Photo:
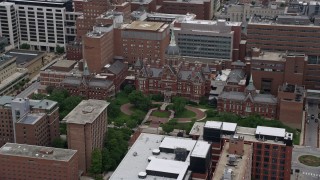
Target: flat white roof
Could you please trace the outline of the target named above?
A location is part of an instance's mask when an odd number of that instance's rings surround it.
[[[265,135],[272,136],[281,137],[285,137],[285,129],[281,128],[266,127],[264,126],[257,126],[255,134]]]
[[[196,141],[191,139],[182,138],[172,137],[165,137],[160,145],[160,148],[174,149],[177,148],[184,148],[190,151],[192,150],[196,143]]]
[[[208,121],[206,122],[204,127],[217,129],[221,129],[222,123],[223,122],[213,121]]]
[[[192,157],[198,157],[205,158],[208,153],[209,149],[211,148],[211,144],[207,143],[209,142],[203,141],[197,141],[197,142],[191,154]]]
[[[159,172],[164,172],[178,175],[178,179],[182,180],[184,176],[185,175],[189,165],[190,164],[185,162],[172,160],[163,159],[153,158],[148,165],[146,169],[147,170]]]
[[[236,131],[237,123],[235,123],[223,122],[222,125],[222,130],[227,131]]]

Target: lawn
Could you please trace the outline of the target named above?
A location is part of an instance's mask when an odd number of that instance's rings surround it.
[[[185,110],[180,113],[179,114],[175,113],[175,118],[192,118],[196,116],[196,113],[187,109],[183,109]]]
[[[168,111],[163,111],[155,110],[157,111],[153,111],[151,114],[151,116],[153,116],[163,118],[169,118],[169,117],[171,113]]]
[[[303,155],[298,158],[301,163],[306,165],[308,166],[319,167],[320,165],[320,157],[318,157],[311,155]]]

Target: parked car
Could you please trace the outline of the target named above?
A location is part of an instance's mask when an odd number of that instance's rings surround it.
[[[318,119],[316,117],[315,122],[318,123]]]
[[[315,117],[315,115],[313,113],[311,116],[311,119],[314,119]]]

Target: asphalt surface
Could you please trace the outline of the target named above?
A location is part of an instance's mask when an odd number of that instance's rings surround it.
[[[26,89],[16,96],[16,97],[20,98],[24,98],[29,96],[30,95],[40,87],[40,82],[37,82],[37,81],[33,83],[27,88]]]
[[[307,166],[299,162],[298,158],[302,155],[309,155],[320,156],[320,149],[312,147],[299,146],[295,146],[293,149],[292,156],[292,167],[293,173],[291,176],[291,180],[319,180],[320,178],[320,167],[315,167]]]
[[[305,140],[304,144],[305,146],[318,147],[319,136],[318,135],[319,125],[319,121],[317,122],[315,122],[315,120],[308,117],[307,119],[309,119],[309,123],[308,124],[308,120],[306,120],[305,127]],[[312,114],[315,115],[315,118],[318,118],[318,113],[320,112],[317,104],[308,104],[307,114],[311,116]]]

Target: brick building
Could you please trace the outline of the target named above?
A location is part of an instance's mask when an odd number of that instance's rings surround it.
[[[92,152],[95,148],[102,149],[104,142],[105,138],[105,134],[107,130],[107,106],[110,104],[105,101],[89,99],[90,100],[84,100],[77,106],[63,119],[67,124],[67,136],[68,148],[77,150],[79,154],[79,170],[85,173],[89,170],[91,163],[91,158]]]
[[[59,137],[59,117],[58,106],[57,102],[49,100],[33,100],[18,98],[7,96],[2,96],[0,99],[1,112],[1,116],[2,122],[4,126],[0,128],[0,146],[8,142],[12,142],[28,144],[35,145],[48,146],[52,145],[53,140]]]
[[[283,53],[262,51],[258,48],[252,48],[252,56],[246,58],[246,62],[251,64],[251,71],[255,87],[265,93],[270,93],[277,96],[279,86],[283,85],[284,83],[295,84],[300,86],[304,84],[304,77],[306,74],[307,57],[303,54],[297,54]]]
[[[201,1],[193,0],[180,1],[178,0],[159,0],[161,7],[159,11],[159,12],[163,13],[172,14],[183,14],[192,13],[196,15],[196,19],[205,20],[212,20],[212,19],[214,15],[214,4],[213,0],[199,0]]]
[[[201,64],[196,64],[196,66],[192,67],[187,64],[181,64],[175,67],[168,65],[160,66],[162,65],[154,66],[146,65],[139,60],[135,65],[136,73],[136,79],[135,84],[136,88],[146,94],[156,94],[160,93],[164,95],[166,101],[170,101],[172,97],[177,96],[185,97],[193,101],[199,101],[201,97],[209,93],[210,89],[211,70],[208,64],[205,67]]]
[[[117,30],[116,35],[117,41],[121,40],[119,44],[115,44],[115,56],[122,56],[124,61],[128,61],[129,65],[133,65],[139,59],[143,60],[146,59],[149,64],[156,64],[156,60],[160,62],[160,64],[164,64],[165,51],[170,41],[170,35],[169,25],[164,23],[139,21],[135,21],[130,24],[125,24],[121,26],[122,27]]]
[[[157,12],[157,0],[132,0],[131,3],[131,12],[134,11],[141,9],[142,9],[148,12]]]
[[[236,123],[232,123],[211,121],[207,121],[206,123],[200,122],[195,123],[190,132],[190,135],[195,139],[203,139],[206,141],[212,142],[212,166],[214,174],[219,172],[220,166],[225,157],[223,157],[225,149],[228,145],[232,144],[236,138],[240,140],[237,145],[247,146],[247,151],[251,151],[251,155],[252,163],[246,167],[251,168],[251,176],[246,179],[251,179],[260,180],[265,179],[269,180],[273,179],[278,180],[290,180],[292,153],[293,146],[292,142],[294,134],[286,132],[286,130],[281,128],[276,128],[261,126],[257,126],[257,128],[251,128],[238,126]],[[230,149],[228,150],[236,154],[233,159],[236,159],[236,164],[244,160],[245,154],[241,154],[236,148]],[[237,171],[238,172],[245,172],[245,168]]]
[[[79,179],[78,160],[78,153],[76,150],[55,148],[40,146],[21,144],[7,143],[0,148],[0,179],[31,179],[35,180],[50,179],[60,179],[77,180]]]

